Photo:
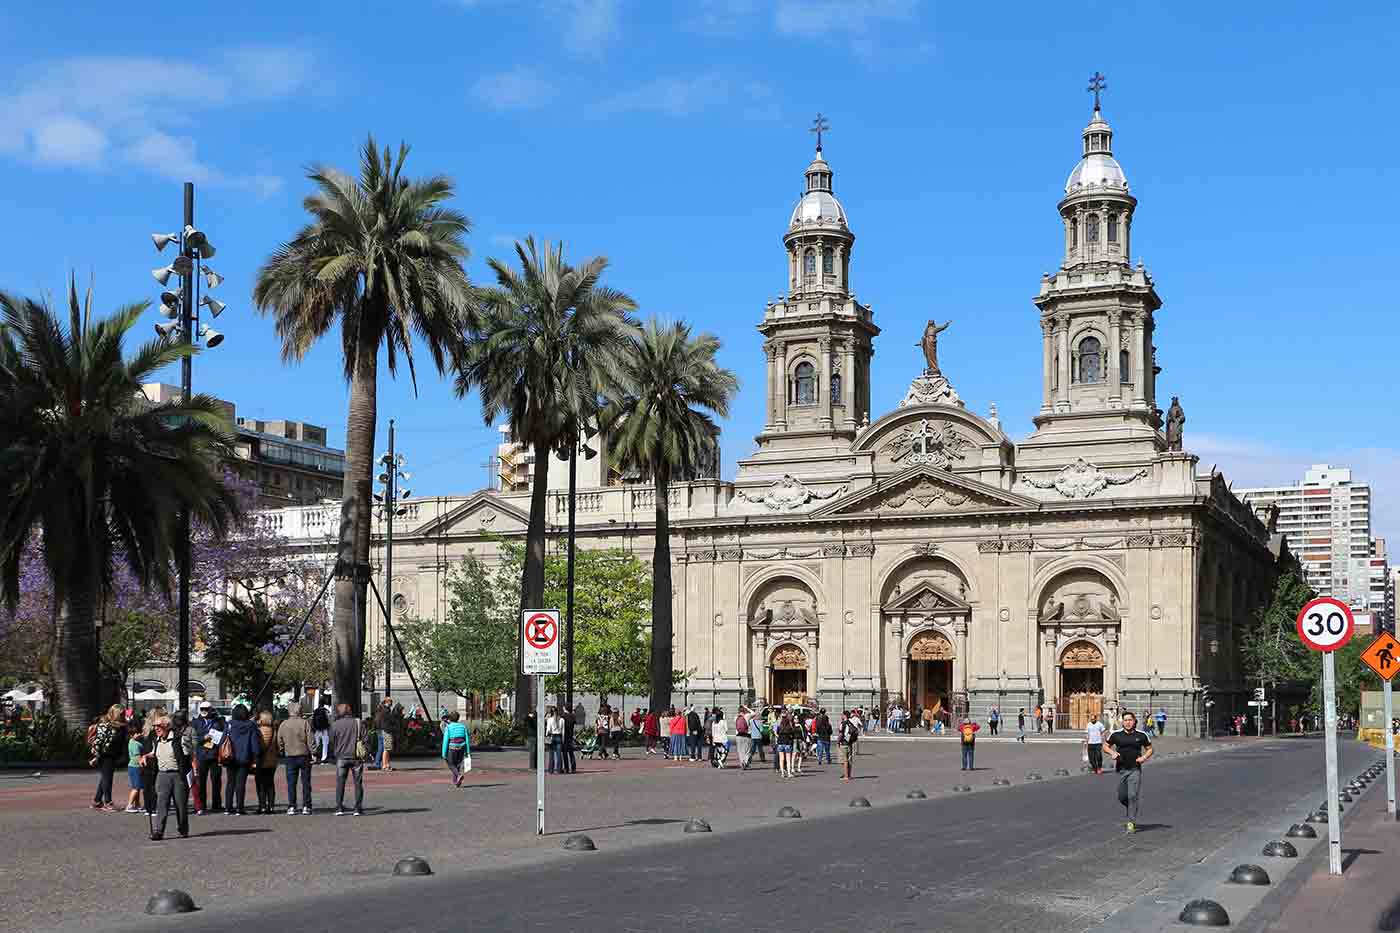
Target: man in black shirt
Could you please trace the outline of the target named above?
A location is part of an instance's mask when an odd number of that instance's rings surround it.
[[[1141,784],[1141,765],[1152,757],[1153,751],[1149,736],[1136,730],[1136,715],[1130,712],[1123,715],[1123,728],[1112,733],[1103,743],[1103,751],[1116,761],[1116,770],[1119,774],[1118,799],[1125,807],[1127,820],[1126,833],[1135,833],[1139,809],[1139,800]]]

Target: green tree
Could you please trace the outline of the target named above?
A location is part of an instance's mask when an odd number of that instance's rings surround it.
[[[710,333],[692,337],[690,327],[682,322],[659,323],[652,318],[627,351],[619,378],[610,385],[610,402],[602,418],[616,463],[639,470],[655,484],[655,542],[652,567],[654,580],[651,612],[650,709],[662,709],[670,705],[674,666],[673,653],[673,605],[669,525],[669,490],[673,478],[692,478],[705,461],[714,456],[719,430],[709,412],[727,417],[730,401],[738,391],[738,380],[732,372],[719,366],[715,358],[721,342]]]
[[[316,190],[302,202],[312,221],[272,254],[259,271],[253,297],[259,311],[274,316],[284,359],[299,361],[339,320],[345,376],[350,386],[346,431],[346,457],[337,561],[344,570],[369,564],[370,500],[377,412],[377,366],[382,347],[391,376],[402,354],[416,391],[415,337],[427,347],[439,372],[444,372],[454,342],[471,310],[471,292],[462,263],[469,254],[463,239],[469,228],[467,216],[442,206],[453,194],[453,183],[443,175],[412,181],[402,174],[409,148],[402,144],[395,158],[387,147],[381,155],[371,135],[362,148],[359,180],[330,167],[314,166],[308,175]],[[346,574],[337,580],[334,606],[335,696],[358,710],[365,639],[364,613],[355,610],[366,605],[367,584]]]
[[[281,619],[275,614],[270,604],[259,594],[246,601],[235,597],[230,599],[228,605],[211,613],[209,624],[210,642],[205,646],[204,666],[218,677],[228,695],[246,694],[256,700],[255,692],[263,686],[267,672],[265,648],[276,640]]]
[[[1299,640],[1296,629],[1297,616],[1302,607],[1314,596],[1314,592],[1296,571],[1289,570],[1278,576],[1270,602],[1256,611],[1253,618],[1242,634],[1239,649],[1244,675],[1251,680],[1271,685],[1289,682],[1310,682],[1318,675],[1311,670],[1312,653]]]
[[[517,626],[513,605],[502,601],[501,585],[495,574],[473,555],[467,554],[450,575],[448,581],[448,608],[444,621],[412,620],[397,627],[404,649],[427,685],[436,690],[450,691],[465,699],[475,694],[485,699],[509,689],[513,683],[516,667]],[[510,592],[514,587],[508,584],[505,591]]]
[[[153,661],[169,661],[175,658],[177,632],[167,619],[138,610],[128,610],[113,618],[106,619],[102,627],[99,655],[102,665],[121,684],[129,687],[134,671],[149,665]]]
[[[497,286],[479,290],[481,315],[470,330],[457,362],[456,393],[462,398],[475,388],[480,397],[484,419],[488,425],[504,415],[514,439],[534,451],[531,505],[521,577],[520,608],[541,608],[545,585],[545,519],[550,454],[575,446],[581,427],[596,419],[600,387],[616,378],[632,325],[628,315],[636,306],[628,295],[599,284],[608,260],[596,256],[575,269],[564,261],[562,244],[538,250],[533,237],[515,245],[520,271],[495,258],[488,261],[496,277]],[[521,723],[533,699],[529,677],[516,675],[516,720]]]
[[[221,538],[241,509],[222,481],[217,461],[230,453],[230,428],[216,400],[206,395],[155,405],[145,404],[140,388],[160,370],[195,352],[192,346],[167,340],[150,341],[125,358],[123,341],[148,307],[143,303],[125,306],[106,319],[92,320],[92,289],[81,302],[70,278],[67,328],[48,303],[0,294],[0,436],[6,441],[0,452],[0,589],[12,613],[18,601],[20,556],[35,530],[42,531],[42,556],[57,610],[52,667],[59,711],[71,723],[83,723],[95,716],[98,699],[96,612],[110,592],[116,561],[122,560],[140,583],[168,592],[182,509]]]

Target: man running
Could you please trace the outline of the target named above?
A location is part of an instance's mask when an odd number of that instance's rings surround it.
[[[1105,727],[1096,715],[1086,726],[1086,736],[1085,740],[1088,764],[1095,775],[1102,774],[1103,770],[1103,761],[1102,748],[1105,735]]]
[[[1127,821],[1125,829],[1130,834],[1136,832],[1136,822],[1139,810],[1141,783],[1141,765],[1152,757],[1153,750],[1149,736],[1136,730],[1137,718],[1131,711],[1123,714],[1123,728],[1112,733],[1103,743],[1102,750],[1116,761],[1116,770],[1119,774],[1118,798],[1125,808]]]

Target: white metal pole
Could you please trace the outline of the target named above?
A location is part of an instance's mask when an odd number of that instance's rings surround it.
[[[545,830],[545,773],[546,769],[545,752],[545,707],[543,689],[543,676],[538,674],[535,678],[537,737],[537,835],[543,835]]]
[[[1337,727],[1335,685],[1335,657],[1332,651],[1323,652],[1323,689],[1325,736],[1326,776],[1328,811],[1328,840],[1329,874],[1335,876],[1342,875],[1341,854],[1341,837],[1337,743]]]
[[[1390,680],[1385,680],[1383,686],[1385,743],[1387,778],[1387,812],[1390,820],[1395,822],[1397,813],[1395,767],[1395,738],[1392,724],[1394,715],[1393,708],[1392,685]]]

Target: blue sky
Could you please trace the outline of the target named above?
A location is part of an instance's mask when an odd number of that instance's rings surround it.
[[[979,5],[890,0],[694,0],[688,4],[618,0],[423,0],[419,3],[187,5],[68,4],[0,11],[0,160],[8,183],[0,287],[25,293],[60,292],[69,269],[94,278],[101,307],[156,296],[149,233],[179,224],[181,180],[198,182],[198,219],[218,245],[227,342],[196,361],[196,387],[234,400],[244,416],[312,420],[342,440],[346,393],[335,339],[292,368],[282,365],[270,324],[250,309],[251,278],[264,257],[300,225],[305,165],[319,161],[352,169],[364,134],[413,144],[410,171],[453,175],[460,208],[474,220],[472,276],[524,234],[565,239],[570,257],[610,256],[609,283],[633,294],[645,312],[687,319],[724,337],[723,359],[744,385],[723,439],[727,472],[749,451],[762,419],[764,360],[754,324],[785,282],[781,236],[813,147],[806,127],[818,109],[833,122],[825,149],[857,237],[851,281],[880,324],[874,391],[876,413],[892,408],[921,364],[914,343],[925,318],[955,319],[939,348],[944,368],[975,411],[995,401],[1012,436],[1028,434],[1039,402],[1040,338],[1032,296],[1061,253],[1056,205],[1090,111],[1085,78],[1097,68],[1109,76],[1104,111],[1116,131],[1115,150],[1139,199],[1134,244],[1158,282],[1159,395],[1179,394],[1187,412],[1187,446],[1241,485],[1293,481],[1310,462],[1348,463],[1376,486],[1379,531],[1400,534],[1400,443],[1393,438],[1400,171],[1394,52],[1400,18],[1391,4],[1243,4]],[[406,378],[381,380],[381,418],[395,417],[421,494],[479,488],[496,434],[428,368],[414,394]]]

